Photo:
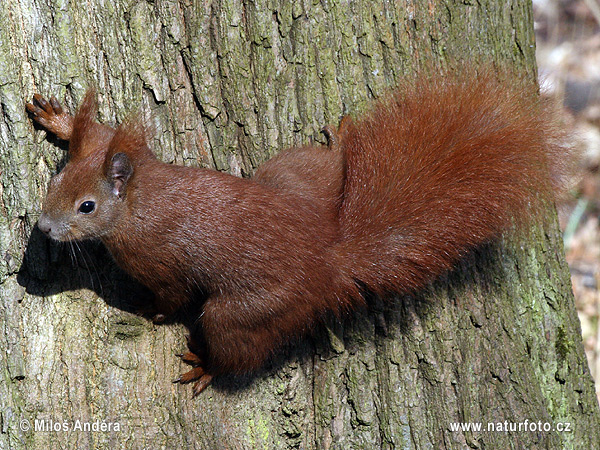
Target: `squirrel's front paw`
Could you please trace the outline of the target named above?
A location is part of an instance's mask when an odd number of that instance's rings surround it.
[[[64,111],[61,105],[55,97],[51,97],[49,101],[39,94],[34,94],[32,103],[26,103],[26,109],[33,117],[34,121],[47,131],[54,134],[60,139],[69,141],[73,128],[73,117]]]
[[[155,324],[161,324],[165,322],[167,318],[166,314],[161,313],[153,306],[144,305],[136,308],[135,313],[140,316],[144,317],[150,320]]]

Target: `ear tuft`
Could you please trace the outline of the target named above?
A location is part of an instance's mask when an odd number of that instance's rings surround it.
[[[153,154],[149,148],[146,141],[147,131],[142,122],[138,119],[129,119],[120,125],[117,129],[109,144],[108,154],[115,154],[119,152],[124,152],[136,161],[142,160],[147,157],[154,158]]]
[[[73,131],[69,143],[69,157],[72,159],[82,156],[85,150],[85,140],[93,133],[96,123],[97,110],[98,112],[96,90],[92,88],[87,90],[83,100],[74,117],[73,122]]]
[[[133,167],[129,158],[125,153],[120,152],[113,155],[108,166],[107,175],[108,180],[112,184],[113,192],[118,197],[123,198],[125,194],[126,185],[133,173]]]

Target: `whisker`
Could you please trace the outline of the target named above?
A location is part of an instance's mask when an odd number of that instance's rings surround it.
[[[69,256],[70,256],[73,267],[77,267],[77,261],[75,252],[72,241],[69,240],[68,242]]]
[[[72,241],[79,251],[82,257],[87,271],[90,277],[92,288],[94,288],[94,273],[98,281],[99,295],[103,297],[104,293],[101,278],[97,266],[94,264],[93,259],[89,254],[85,248],[85,247],[80,245],[76,239]]]

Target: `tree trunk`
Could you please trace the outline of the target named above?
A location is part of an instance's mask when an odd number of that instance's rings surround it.
[[[0,449],[76,448],[81,449],[279,449],[428,448],[453,449],[591,449],[600,447],[600,413],[584,353],[559,231],[553,213],[544,227],[534,229],[525,237],[507,237],[472,254],[452,272],[416,297],[403,297],[386,304],[374,299],[370,310],[322,331],[288,351],[255,377],[220,379],[194,400],[190,388],[170,383],[184,368],[175,354],[185,349],[185,329],[179,325],[156,326],[130,312],[125,304],[137,292],[98,243],[78,244],[74,259],[69,246],[50,243],[34,228],[49,177],[64,164],[65,150],[33,128],[23,106],[35,92],[56,96],[73,111],[89,85],[98,88],[101,121],[115,124],[136,110],[155,128],[151,146],[163,160],[179,164],[202,165],[244,176],[282,148],[325,139],[319,132],[325,124],[337,124],[342,114],[359,112],[416,65],[440,61],[450,66],[492,59],[535,75],[534,44],[531,5],[525,0],[466,2],[359,1],[292,1],[190,0],[51,2],[10,1],[0,4],[0,360],[4,369],[0,382]],[[452,429],[458,422],[482,423],[482,430]],[[488,423],[515,427],[517,431],[488,432]],[[569,423],[570,432],[555,432],[560,423]],[[79,431],[86,426],[112,428],[98,431]]]

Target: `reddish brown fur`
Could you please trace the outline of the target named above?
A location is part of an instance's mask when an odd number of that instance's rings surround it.
[[[212,375],[228,372],[243,372],[259,368],[282,342],[307,332],[329,312],[338,314],[364,302],[357,286],[365,286],[377,293],[417,290],[447,269],[468,250],[494,237],[508,227],[512,218],[527,219],[541,199],[551,198],[553,188],[546,168],[553,168],[560,155],[554,130],[535,93],[522,82],[509,86],[488,75],[476,79],[432,78],[401,86],[391,101],[377,103],[372,112],[360,120],[344,120],[330,147],[307,147],[284,152],[263,165],[252,179],[242,179],[218,172],[164,164],[155,158],[145,143],[143,128],[132,123],[114,130],[91,121],[96,112],[89,95],[75,118],[71,147],[71,161],[50,188],[43,215],[47,229],[70,222],[102,219],[76,216],[72,202],[89,194],[112,205],[111,222],[98,234],[118,264],[155,292],[155,313],[170,314],[202,293],[206,299],[189,349],[198,356],[195,369],[179,381],[202,377],[197,392],[205,387]],[[126,154],[133,168],[122,200],[110,197],[115,154]]]
[[[96,123],[97,108],[96,95],[95,90],[89,90],[87,93],[74,118],[72,133],[69,140],[69,156],[71,161],[86,157],[103,151],[110,141],[114,133],[112,128]]]
[[[424,78],[400,87],[389,102],[378,103],[371,113],[355,123],[345,122],[342,147],[347,159],[347,175],[340,215],[342,241],[336,247],[336,254],[353,278],[359,280],[375,292],[404,292],[418,289],[449,268],[468,250],[490,239],[508,227],[512,218],[521,221],[536,217],[543,200],[549,200],[562,183],[564,163],[568,156],[552,116],[536,94],[535,87],[522,80],[512,79],[511,84],[499,83],[490,72],[474,77]]]

